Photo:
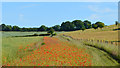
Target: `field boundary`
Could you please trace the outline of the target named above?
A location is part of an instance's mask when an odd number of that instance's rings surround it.
[[[109,56],[116,60],[119,64],[120,62],[119,56],[118,58],[116,55],[114,55],[103,48],[100,48],[96,46],[88,44],[85,44],[85,45],[96,48],[105,52],[108,54],[109,54]]]
[[[118,46],[118,42],[120,41],[117,42],[113,41],[101,40],[88,39],[76,39],[70,36],[63,34],[63,36],[68,37],[75,40],[80,40],[93,42],[96,41],[94,42],[103,43],[110,44]]]
[[[101,47],[101,48],[97,46],[93,45],[95,44],[91,45],[93,44],[88,44],[84,43],[84,45],[96,48],[105,52],[108,54],[109,54],[109,56],[115,60],[119,63],[120,63],[119,53],[118,55],[115,55],[107,50]],[[82,39],[75,39],[70,36],[65,35],[63,34],[64,37],[68,37],[74,40],[76,40],[80,41],[81,40],[81,41],[94,42],[94,40],[89,40],[83,39],[85,40]],[[98,40],[97,43],[99,42],[100,43]],[[106,42],[105,41],[105,43],[106,43]],[[108,43],[108,42],[107,41],[107,43]]]

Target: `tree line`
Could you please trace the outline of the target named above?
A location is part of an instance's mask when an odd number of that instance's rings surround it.
[[[62,22],[62,24],[60,25],[56,25],[51,27],[47,27],[44,25],[39,26],[41,27],[35,28],[24,28],[26,27],[21,28],[18,26],[14,26],[2,24],[0,26],[0,31],[49,31],[51,28],[55,30],[56,31],[69,31],[82,30],[84,31],[86,29],[95,28],[93,29],[102,28],[106,25],[104,23],[99,21],[95,23],[91,24],[91,22],[87,20],[83,21],[79,20],[75,20],[71,22],[70,21]]]

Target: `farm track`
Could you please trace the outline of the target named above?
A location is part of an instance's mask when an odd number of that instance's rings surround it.
[[[87,48],[91,50],[93,49],[94,50],[94,49],[98,51],[94,53],[99,54],[100,52],[103,53],[104,55],[108,55],[106,56],[111,62],[116,63],[117,62],[117,63],[120,63],[120,59],[114,55],[103,49],[91,45],[84,44],[86,48]],[[71,36],[62,35],[64,37],[68,38],[66,39],[67,41],[71,41],[70,39],[72,39],[73,42],[73,40],[79,42],[80,40],[72,38]],[[115,61],[113,61],[114,59]],[[99,52],[99,53],[96,53]],[[69,38],[71,38],[69,39]],[[99,58],[100,59],[100,58]]]
[[[120,59],[116,56],[112,54],[106,50],[101,48],[96,47],[91,45],[85,44],[86,46],[93,47],[100,50],[101,51],[103,51],[107,53],[107,55],[108,53],[110,57],[114,59],[119,63],[120,63]],[[111,60],[111,59],[110,58],[110,60]]]

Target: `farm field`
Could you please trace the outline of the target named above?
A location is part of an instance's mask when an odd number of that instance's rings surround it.
[[[8,37],[10,38],[3,38],[2,41],[2,56],[3,60],[2,58],[3,64],[6,62],[8,62],[8,63],[14,59],[16,59],[21,57],[25,55],[26,55],[26,52],[25,54],[23,50],[23,54],[17,55],[19,52],[17,51],[21,48],[24,48],[29,45],[34,47],[33,48],[32,50],[36,49],[36,47],[40,44],[37,42],[42,42],[42,37],[23,37],[25,38],[18,37],[20,38],[16,37],[18,38],[14,38]],[[35,45],[37,46],[32,46]]]
[[[3,33],[2,42],[2,65],[5,66],[116,66],[120,64],[112,57],[109,54],[102,50],[96,48],[94,47],[84,45],[87,44],[94,44],[96,43],[87,42],[79,40],[75,40],[68,37],[63,36],[63,34],[71,36],[73,35],[73,38],[81,38],[79,37],[85,38],[83,37],[82,37],[84,33],[88,33],[86,32],[89,31],[91,34],[92,32],[97,35],[96,36],[101,34],[101,36],[104,36],[99,39],[104,39],[105,36],[109,36],[108,33],[109,32],[113,33],[112,32],[112,29],[110,30],[103,31],[98,29],[98,30],[89,29],[91,30],[80,31],[68,32],[60,33],[56,33],[58,34],[57,36],[49,37],[38,36],[34,37],[11,37],[14,36],[19,36],[29,34],[33,34],[33,32],[5,32]],[[110,53],[114,51],[115,55],[118,52],[117,47],[117,46],[106,44],[100,45],[102,44],[97,43],[98,46],[102,46],[105,47],[106,50],[110,51]],[[115,36],[114,39],[109,38],[111,37],[105,37],[113,41],[118,40],[115,38],[117,37],[116,35],[117,31],[113,31],[115,33],[111,34]],[[101,33],[105,33],[103,32],[107,33],[102,35]],[[100,34],[95,33],[95,32],[99,32]],[[90,37],[84,39],[88,39],[91,37],[89,36]],[[74,35],[75,34],[77,35]]]
[[[35,33],[39,34],[43,34],[47,32],[1,32],[2,34],[2,39],[1,37],[2,41],[2,58],[6,58],[4,59],[2,59],[3,64],[2,62],[3,66],[5,62],[9,62],[8,63],[14,59],[17,59],[25,55],[26,54],[23,50],[23,53],[19,55],[17,55],[19,48],[24,48],[29,45],[33,47],[31,51],[32,51],[39,47],[43,41],[43,37],[15,37],[13,36],[18,36],[31,35]],[[57,32],[58,34],[63,32]]]
[[[10,31],[6,32],[2,32],[2,37],[6,37],[17,36],[23,36],[28,35],[32,35],[36,33],[39,34],[44,34],[48,32],[11,32],[13,31],[9,32]],[[57,32],[57,34],[61,33],[65,33],[63,32]]]
[[[44,37],[43,41],[42,42],[44,41],[45,45],[38,44],[41,46],[34,46],[37,44],[31,44],[24,47],[20,46],[18,50],[17,48],[16,55],[15,53],[15,52],[14,53],[15,55],[12,57],[13,56],[7,56],[9,55],[3,52],[3,65],[14,66],[98,66],[98,65],[102,66],[107,65],[107,66],[112,65],[113,65],[113,66],[118,64],[115,60],[109,57],[109,55],[103,52],[93,48],[85,47],[84,45],[80,44],[81,45],[75,44],[76,42],[73,44],[69,42],[68,42],[61,38],[61,40],[63,40],[66,42],[62,42],[57,39],[58,37],[57,38]],[[14,58],[15,59],[8,59],[11,58],[9,57]],[[10,49],[12,50],[16,51],[14,49]],[[8,55],[6,56],[6,58],[4,54]],[[11,54],[12,55],[13,55],[12,51]],[[10,55],[10,53],[8,54]],[[97,51],[94,51],[95,50]],[[109,60],[110,59],[112,60]]]
[[[99,40],[103,40],[114,41],[118,41],[118,31],[120,30],[114,30],[119,28],[117,27],[119,26],[113,25],[109,25],[111,26],[107,26],[101,29],[100,28],[95,30],[96,29],[88,29],[84,31],[80,30],[78,31],[68,32],[63,34],[66,35],[67,35],[72,37],[76,39],[88,39]]]
[[[1,1],[2,15],[0,22],[0,64],[3,68],[26,67],[37,68],[35,67],[46,68],[60,68],[73,68],[86,67],[110,67],[120,68],[120,53],[119,49],[120,43],[120,35],[119,37],[120,29],[120,23],[118,7],[120,6],[120,2],[114,1],[116,2],[96,1],[88,1],[88,2],[84,0],[80,2],[76,1],[75,2],[71,1],[65,1],[67,2],[62,1],[58,2],[50,1],[40,2],[28,0],[26,1],[10,1]]]

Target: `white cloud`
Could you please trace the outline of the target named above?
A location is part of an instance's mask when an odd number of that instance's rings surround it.
[[[87,18],[87,19],[95,22],[95,21],[99,21],[101,17],[101,16],[97,14],[92,14],[92,15]]]
[[[114,21],[116,21],[118,19],[117,14],[105,14],[107,15],[101,14],[92,14],[87,18],[85,18],[91,21],[93,22],[91,23],[94,23],[98,21],[101,21],[108,25],[108,24],[113,23],[114,25]]]
[[[112,12],[116,12],[118,11],[110,8],[98,7],[98,5],[88,5],[88,8],[92,11],[99,13],[105,13]]]

